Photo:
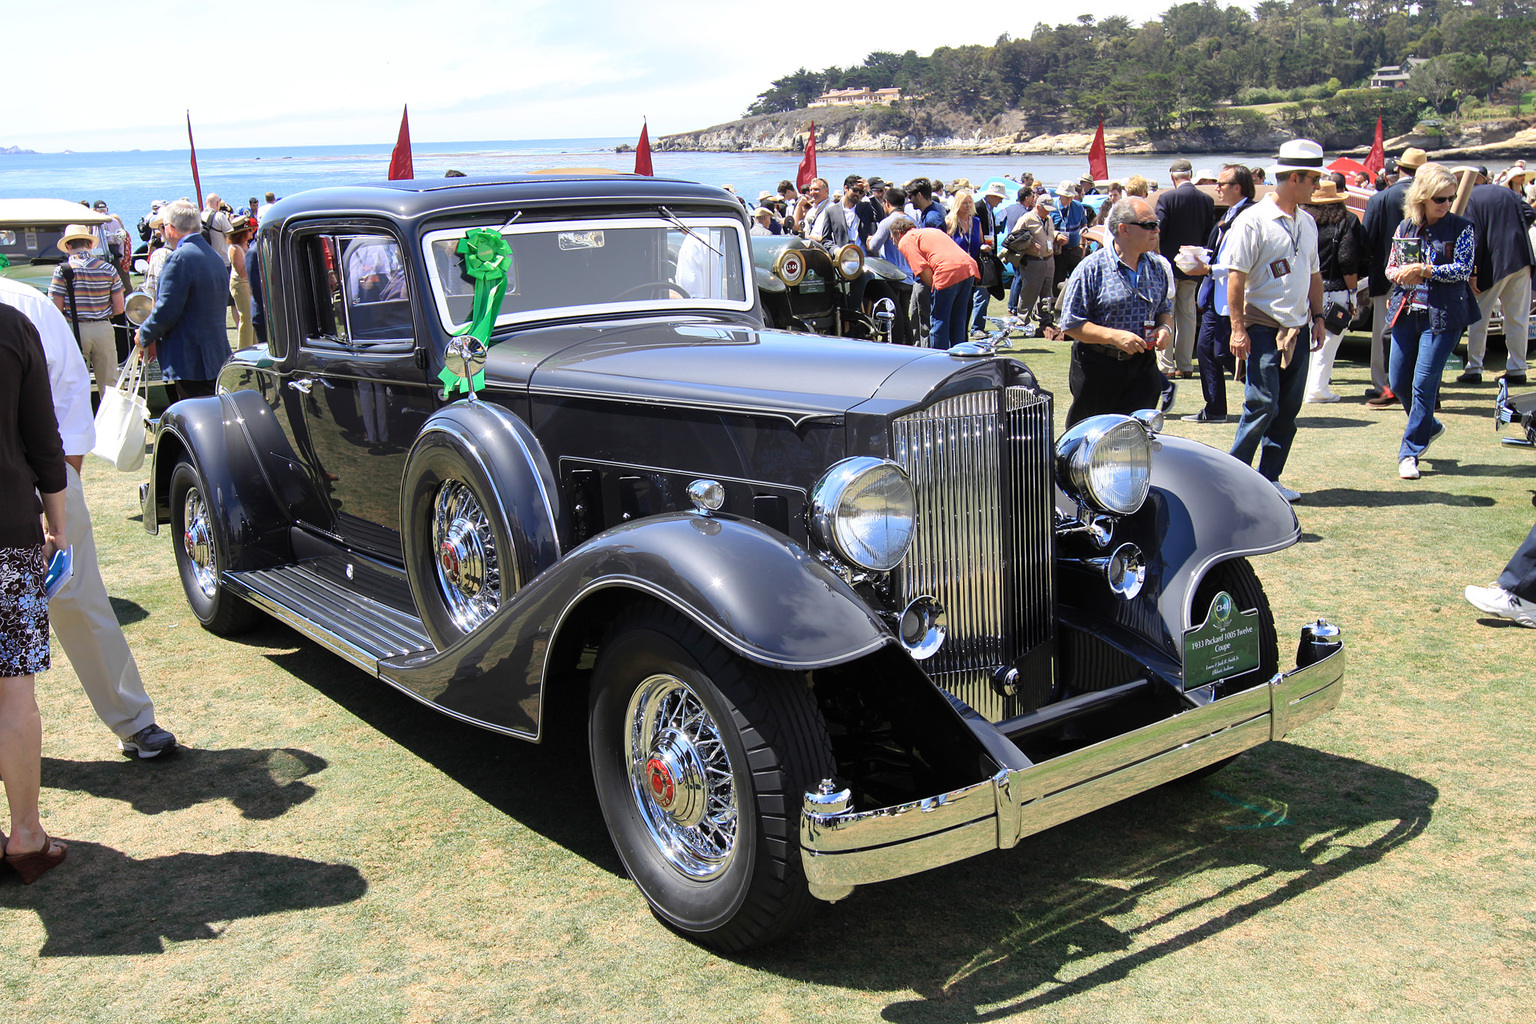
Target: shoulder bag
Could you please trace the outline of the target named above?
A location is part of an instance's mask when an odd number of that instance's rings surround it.
[[[103,388],[95,420],[96,443],[91,452],[113,464],[120,472],[133,472],[139,470],[144,462],[149,415],[147,403],[147,382],[144,378],[142,349],[136,347],[124,365],[116,387]]]

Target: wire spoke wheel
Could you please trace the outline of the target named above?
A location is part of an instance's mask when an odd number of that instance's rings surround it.
[[[462,481],[450,478],[440,486],[433,501],[431,535],[438,587],[451,619],[460,632],[467,633],[491,616],[501,604],[502,591],[499,553],[492,524],[474,491]]]
[[[187,489],[183,501],[183,520],[182,543],[195,584],[204,596],[212,600],[217,594],[217,557],[208,507],[199,488],[193,485]]]
[[[658,850],[671,865],[690,879],[711,879],[722,873],[731,863],[736,847],[738,816],[731,761],[719,729],[697,695],[679,678],[661,673],[643,680],[629,702],[625,758],[630,767],[631,791],[641,818]]]

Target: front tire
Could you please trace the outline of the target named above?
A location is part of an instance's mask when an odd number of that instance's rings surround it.
[[[589,744],[596,789],[608,828],[623,864],[658,916],[679,930],[714,948],[737,952],[774,940],[797,926],[814,905],[804,878],[798,835],[801,795],[834,770],[830,741],[804,675],[766,669],[731,653],[678,611],[651,606],[623,617],[612,629],[595,663],[589,713]]]
[[[221,580],[227,565],[223,543],[207,497],[208,491],[194,466],[184,458],[174,468],[170,482],[170,497],[175,556],[181,581],[189,606],[204,628],[217,635],[231,636],[249,630],[257,620],[258,611],[228,590]]]

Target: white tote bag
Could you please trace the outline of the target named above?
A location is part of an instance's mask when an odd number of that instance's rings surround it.
[[[140,394],[145,387],[141,350],[136,347],[122,368],[117,386],[103,389],[95,421],[96,443],[91,452],[113,464],[120,472],[138,471],[143,465],[147,438],[148,410],[146,394]]]

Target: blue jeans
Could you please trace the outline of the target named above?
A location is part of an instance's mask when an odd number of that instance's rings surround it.
[[[985,330],[985,320],[991,298],[990,292],[980,286],[979,281],[973,280],[973,286],[972,307],[974,312],[971,321],[972,330]]]
[[[1454,331],[1437,333],[1431,330],[1427,313],[1408,311],[1401,314],[1392,328],[1389,367],[1389,385],[1402,402],[1407,413],[1407,424],[1399,450],[1399,459],[1420,456],[1440,424],[1434,416],[1443,370],[1463,331],[1459,328]]]
[[[930,347],[946,350],[967,338],[967,324],[974,278],[966,278],[955,285],[934,291],[932,301]]]
[[[1277,481],[1283,471],[1296,430],[1295,419],[1302,405],[1310,358],[1310,334],[1304,327],[1289,365],[1282,369],[1276,343],[1278,328],[1252,324],[1247,331],[1251,344],[1247,359],[1245,395],[1241,417],[1230,454],[1251,466],[1256,451],[1259,455],[1258,472],[1269,480]]]

